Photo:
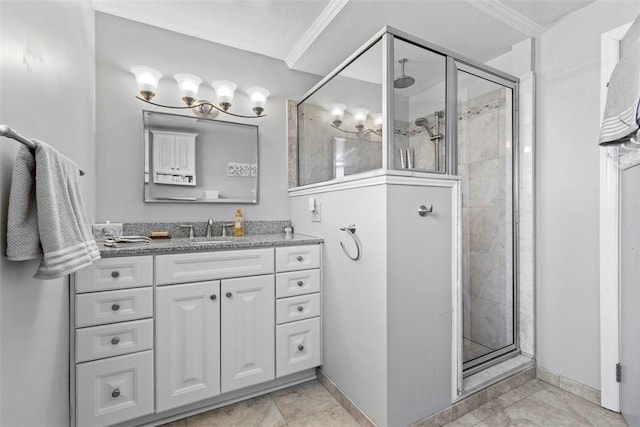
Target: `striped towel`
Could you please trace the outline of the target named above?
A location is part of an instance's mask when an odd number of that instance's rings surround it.
[[[40,279],[54,279],[67,275],[92,263],[100,258],[99,251],[93,238],[78,185],[79,170],[76,164],[45,143],[34,141],[36,144],[35,155],[25,146],[20,147],[14,168],[9,201],[7,243],[7,258],[13,261],[43,258],[34,277]]]
[[[603,121],[600,133],[600,145],[611,144],[617,144],[627,142],[638,131],[640,124],[640,40],[637,29],[640,25],[640,15],[634,22],[627,34],[637,39],[630,41],[628,50],[624,54],[612,73],[609,83]]]

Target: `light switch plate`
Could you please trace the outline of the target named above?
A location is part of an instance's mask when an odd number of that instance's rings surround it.
[[[92,225],[92,233],[95,240],[103,240],[106,235],[121,236],[123,233],[123,223],[98,223]]]
[[[311,221],[314,222],[321,222],[321,205],[320,203],[316,201],[315,205],[315,209],[312,213],[311,211]]]

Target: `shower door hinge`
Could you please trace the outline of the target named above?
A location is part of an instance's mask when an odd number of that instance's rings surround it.
[[[622,365],[619,363],[617,363],[616,366],[616,382],[620,383],[621,382],[622,374]]]

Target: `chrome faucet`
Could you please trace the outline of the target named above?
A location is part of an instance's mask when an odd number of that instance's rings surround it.
[[[213,233],[212,234],[214,222],[212,218],[209,218],[207,222],[206,230],[205,235],[206,238],[211,238]]]
[[[223,237],[227,237],[227,229],[228,227],[232,227],[236,224],[232,223],[228,223],[230,224],[223,224],[222,227],[222,232],[221,236]],[[233,233],[232,231],[230,235],[233,235]]]

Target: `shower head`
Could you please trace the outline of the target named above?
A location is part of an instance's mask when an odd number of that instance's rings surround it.
[[[408,60],[405,58],[403,58],[398,61],[401,65],[401,75],[394,80],[394,88],[401,89],[406,88],[412,86],[415,82],[415,78],[405,75],[404,67],[405,69],[405,64]]]
[[[414,122],[416,126],[422,127],[426,127],[428,126],[428,122],[426,117],[419,117]]]

